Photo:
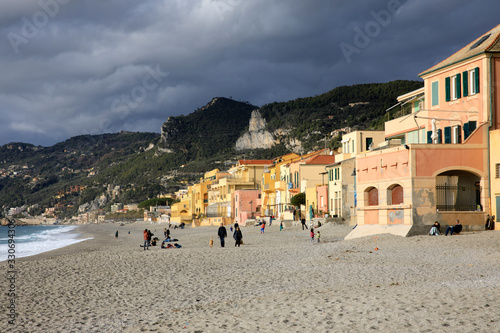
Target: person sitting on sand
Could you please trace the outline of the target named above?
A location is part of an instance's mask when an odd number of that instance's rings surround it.
[[[435,221],[434,225],[432,226],[430,231],[429,234],[430,235],[440,235],[441,229],[440,230],[440,225],[438,221]]]
[[[456,223],[456,225],[454,226],[448,226],[445,233],[445,236],[447,236],[450,231],[450,236],[454,234],[452,233],[459,234],[462,230],[462,226],[457,218]]]

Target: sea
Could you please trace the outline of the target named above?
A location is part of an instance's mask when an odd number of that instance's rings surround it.
[[[9,227],[5,226],[0,226],[0,262],[7,260],[9,252],[8,239],[14,239],[15,245],[15,258],[19,258],[31,256],[68,246],[91,238],[80,238],[81,234],[76,231],[77,226],[14,226],[15,234],[13,238],[10,238],[8,234]]]

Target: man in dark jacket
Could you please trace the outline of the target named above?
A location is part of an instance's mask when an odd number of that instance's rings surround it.
[[[226,246],[225,245],[225,237],[227,237],[227,231],[222,222],[218,230],[218,237],[220,238],[221,246],[222,247]]]
[[[457,218],[456,223],[456,225],[452,227],[453,226],[448,226],[447,230],[446,228],[445,236],[447,236],[450,231],[450,235],[457,234],[459,234],[462,230],[462,226]]]

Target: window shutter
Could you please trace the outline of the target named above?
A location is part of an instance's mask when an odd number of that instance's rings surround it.
[[[431,135],[432,135],[432,131],[427,131],[427,142],[428,144],[432,144],[432,140]]]
[[[437,132],[438,136],[438,140],[437,143],[440,144],[442,143],[442,129],[438,129]]]
[[[480,92],[479,79],[479,68],[477,67],[474,69],[475,73],[475,81],[476,89],[476,93],[479,93]]]
[[[466,140],[468,138],[469,134],[469,123],[464,123],[463,129],[464,133],[464,140]]]
[[[456,82],[456,95],[457,99],[460,98],[461,98],[461,73],[457,74],[455,78]]]
[[[461,129],[462,129],[460,125],[458,125],[457,128],[458,137],[457,138],[457,143],[461,143]]]
[[[472,133],[476,128],[476,123],[477,125],[476,121],[469,121],[469,133]]]
[[[450,87],[450,77],[446,77],[445,80],[445,98],[447,102],[451,100]]]
[[[462,73],[463,87],[463,96],[466,97],[468,96],[468,73],[469,72],[465,71]]]
[[[447,144],[451,143],[451,127],[445,127],[444,130],[444,136],[445,138],[444,143]]]

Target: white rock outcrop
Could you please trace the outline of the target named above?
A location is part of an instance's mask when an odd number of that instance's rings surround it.
[[[265,130],[266,122],[258,110],[253,110],[251,114],[249,125],[249,131],[244,133],[241,137],[237,140],[235,148],[236,150],[257,149],[267,149],[272,147],[276,144],[276,140],[270,132]]]

